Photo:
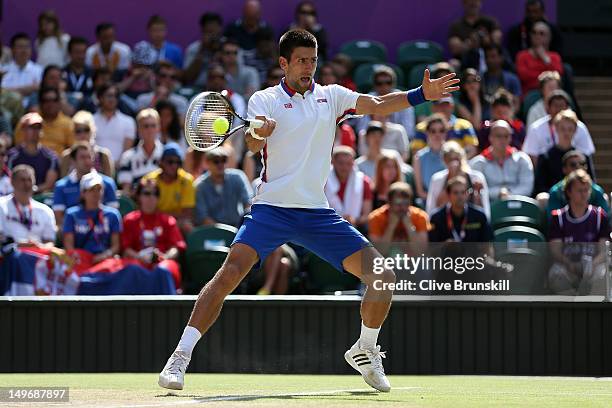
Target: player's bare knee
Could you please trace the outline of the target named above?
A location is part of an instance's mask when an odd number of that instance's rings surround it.
[[[239,283],[243,276],[243,272],[238,264],[231,262],[226,262],[219,270],[215,276],[215,279],[219,285],[225,288],[233,288]]]

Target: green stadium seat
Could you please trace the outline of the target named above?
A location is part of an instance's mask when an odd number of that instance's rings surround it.
[[[354,81],[357,86],[359,91],[365,93],[370,92],[373,86],[373,78],[374,70],[377,69],[377,66],[384,65],[388,66],[393,69],[396,74],[397,78],[397,86],[399,87],[403,86],[404,82],[404,76],[402,71],[396,65],[388,63],[383,64],[369,63],[358,65],[358,67],[355,70],[353,76]]]
[[[406,85],[410,89],[418,87],[422,83],[424,70],[430,65],[426,63],[421,63],[412,67],[409,72]]]
[[[384,44],[376,41],[364,40],[358,40],[345,43],[340,47],[340,52],[349,56],[352,60],[355,66],[365,63],[382,63],[387,61],[387,50]]]
[[[137,209],[137,206],[135,202],[129,197],[124,195],[120,195],[118,199],[119,203],[119,211],[122,217],[126,215],[128,213]]]
[[[496,253],[519,248],[531,248],[530,244],[537,243],[542,243],[546,242],[544,235],[541,232],[534,228],[523,226],[509,226],[494,231],[494,242],[503,245],[496,245]]]
[[[43,193],[35,194],[32,198],[37,201],[46,205],[52,208],[53,204],[53,192],[47,192]]]
[[[186,252],[182,268],[184,279],[185,292],[188,294],[197,294],[204,285],[213,278],[215,274],[222,265],[226,258],[230,248],[220,246],[207,250]]]
[[[491,204],[491,225],[494,230],[511,226],[527,226],[543,231],[543,213],[538,205],[537,201],[529,197],[523,196],[511,196],[505,199],[496,201]]]
[[[423,63],[436,63],[443,60],[443,47],[436,42],[423,40],[418,40],[416,41],[411,41],[400,44],[397,51],[397,64],[408,74],[413,66]]]
[[[310,252],[306,257],[308,279],[313,286],[315,291],[320,294],[332,294],[336,291],[356,290],[361,282],[355,276],[347,272],[341,272],[324,260]]]
[[[549,264],[547,244],[533,244],[529,247],[515,248],[501,251],[494,256],[496,260],[511,264],[514,268],[509,278],[511,292],[508,294],[517,295],[538,295],[547,294],[546,284]]]
[[[187,247],[186,252],[198,252],[216,248],[217,247],[225,247],[229,248],[237,232],[235,227],[228,225],[218,223],[220,224],[208,225],[200,227],[193,230],[186,238]]]

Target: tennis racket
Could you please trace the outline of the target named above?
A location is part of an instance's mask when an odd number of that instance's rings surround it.
[[[246,128],[253,129],[263,127],[264,121],[256,119],[246,120],[237,114],[232,107],[229,102],[221,93],[213,92],[203,92],[196,96],[191,102],[188,109],[185,120],[185,137],[188,144],[194,149],[200,151],[208,151],[218,147],[233,134],[241,129]],[[213,122],[220,117],[224,117],[229,123],[228,131],[224,134],[218,134],[213,129]],[[233,128],[231,127],[236,118],[245,122]]]

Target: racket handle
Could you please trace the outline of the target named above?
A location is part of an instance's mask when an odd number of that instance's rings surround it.
[[[255,119],[251,119],[246,121],[248,125],[249,128],[254,129],[263,127],[264,123],[264,121],[263,120]]]

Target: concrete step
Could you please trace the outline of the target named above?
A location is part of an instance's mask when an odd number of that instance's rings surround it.
[[[575,86],[577,87],[581,85],[598,84],[611,84],[612,86],[612,77],[575,77],[574,80]]]
[[[576,88],[575,93],[577,100],[581,103],[590,99],[595,100],[612,100],[612,88],[592,88],[594,89],[588,88]]]

